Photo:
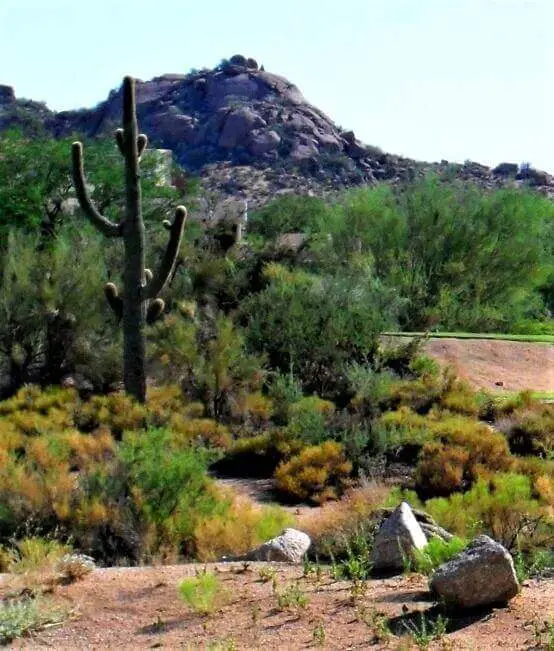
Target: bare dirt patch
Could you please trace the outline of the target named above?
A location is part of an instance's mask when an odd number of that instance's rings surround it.
[[[492,340],[438,338],[429,340],[425,345],[425,351],[440,363],[451,365],[459,376],[477,388],[492,391],[517,391],[528,389],[535,391],[554,392],[554,346],[550,344]]]
[[[207,569],[217,573],[229,602],[211,615],[204,616],[195,613],[180,600],[177,588],[180,580],[193,575],[204,566],[192,565],[158,567],[98,569],[76,584],[59,588],[54,597],[79,612],[75,619],[58,628],[47,630],[13,643],[11,648],[100,649],[178,648],[191,649],[303,649],[320,647],[325,649],[414,648],[407,634],[384,641],[378,639],[379,629],[375,613],[383,614],[398,633],[406,630],[402,622],[419,621],[419,611],[432,615],[434,606],[423,577],[414,575],[368,581],[366,592],[353,598],[352,583],[334,581],[326,570],[319,579],[314,573],[304,578],[303,568],[263,563],[252,563],[245,568],[239,563],[207,565]],[[430,648],[521,649],[534,647],[534,626],[554,617],[554,580],[531,581],[507,607],[463,615],[451,614],[449,633]],[[277,595],[295,582],[310,601],[305,608],[279,609]],[[262,567],[274,567],[276,572],[275,586],[272,581],[261,582],[260,571]]]

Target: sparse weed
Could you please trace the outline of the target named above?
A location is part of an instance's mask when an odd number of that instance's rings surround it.
[[[415,643],[421,651],[426,651],[432,641],[440,639],[447,631],[448,620],[439,614],[437,618],[433,620],[428,619],[422,611],[420,614],[420,622],[419,626],[412,620],[404,621],[403,625],[412,637]]]
[[[356,611],[356,617],[367,625],[373,632],[375,642],[386,642],[392,638],[393,634],[389,626],[389,621],[386,615],[377,611],[374,609],[369,610],[364,607],[358,607]]]
[[[255,604],[252,608],[251,615],[252,618],[252,622],[254,625],[258,623],[261,613],[261,607],[257,604]]]
[[[282,611],[285,610],[305,610],[309,602],[309,598],[296,582],[286,587],[283,592],[279,593],[277,596],[278,609]]]
[[[323,622],[319,622],[314,628],[312,632],[312,637],[315,644],[319,646],[324,646],[326,638],[326,634]]]
[[[55,625],[60,624],[68,617],[68,612],[59,607],[55,608],[42,600],[36,599],[26,599],[22,600],[0,604],[0,644],[6,644],[18,637],[20,637],[33,631],[37,631],[47,625]]]
[[[275,580],[277,573],[276,568],[271,566],[264,566],[259,569],[258,576],[259,574],[259,579],[262,583],[266,583]]]
[[[238,651],[238,646],[236,642],[231,638],[227,638],[225,639],[219,640],[208,643],[206,647],[206,651]]]
[[[554,651],[554,621],[548,621],[546,620],[542,622],[537,621],[533,622],[533,634],[535,645],[533,648],[542,649],[546,651]]]
[[[369,537],[365,535],[362,529],[353,535],[345,543],[345,557],[337,562],[333,558],[331,574],[336,580],[347,579],[355,581],[362,581],[369,578],[372,570],[372,563],[371,559],[372,547]]]
[[[366,580],[353,580],[350,589],[350,602],[354,605],[361,599],[366,596],[368,586]]]

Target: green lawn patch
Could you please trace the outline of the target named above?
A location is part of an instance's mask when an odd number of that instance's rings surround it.
[[[383,332],[382,336],[401,337],[427,336],[430,338],[444,338],[467,339],[481,339],[496,340],[517,341],[535,343],[545,343],[554,344],[554,335],[548,335],[542,334],[538,335],[524,334],[485,333],[449,332]]]

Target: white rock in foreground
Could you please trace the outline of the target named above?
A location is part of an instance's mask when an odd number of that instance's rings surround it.
[[[465,608],[505,603],[518,594],[520,589],[511,555],[501,544],[487,536],[483,535],[478,537],[463,551],[451,560],[439,567],[433,576],[430,585],[431,590],[449,605]]]
[[[382,524],[375,537],[372,562],[374,571],[390,571],[394,570],[403,571],[406,558],[410,558],[414,549],[422,549],[427,543],[427,538],[408,503],[403,501]]]
[[[311,539],[306,533],[292,528],[286,528],[281,535],[266,542],[259,547],[249,552],[245,555],[244,560],[257,561],[273,561],[295,563],[301,563],[311,544]]]

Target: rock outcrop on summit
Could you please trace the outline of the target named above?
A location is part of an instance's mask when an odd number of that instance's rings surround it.
[[[378,181],[406,182],[430,170],[452,174],[488,186],[524,183],[554,190],[554,179],[548,174],[534,170],[520,170],[516,164],[504,163],[493,170],[476,163],[452,165],[445,161],[435,164],[422,163],[389,154],[360,142],[352,131],[341,130],[328,116],[307,101],[298,88],[284,77],[267,71],[252,58],[236,54],[213,69],[204,69],[186,74],[168,74],[146,81],[137,81],[137,113],[140,126],[154,146],[171,150],[180,164],[191,173],[201,176],[207,189],[230,195],[239,195],[255,204],[281,193],[292,191],[319,194],[355,185],[374,183]],[[16,98],[12,88],[0,85],[0,129],[13,126],[36,130],[40,125],[56,137],[77,133],[88,138],[111,134],[121,113],[122,89],[111,91],[107,99],[93,108],[53,113],[44,104]]]

